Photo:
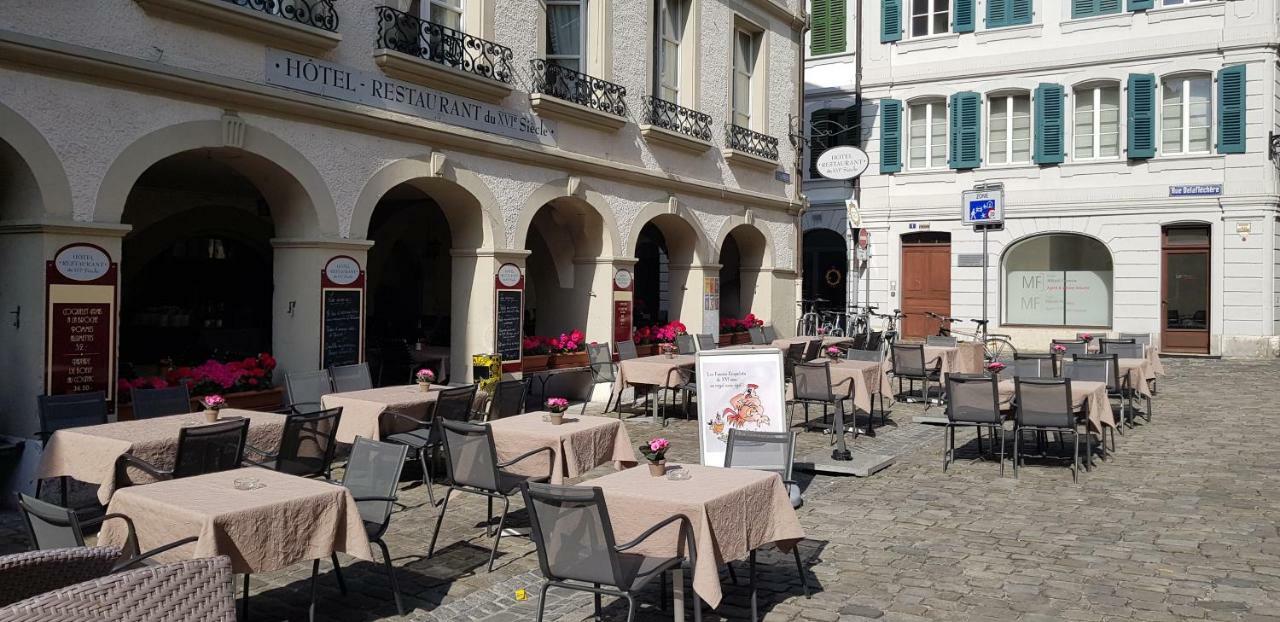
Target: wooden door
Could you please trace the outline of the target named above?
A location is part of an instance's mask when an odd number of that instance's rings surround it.
[[[1210,296],[1210,227],[1205,225],[1164,226],[1162,247],[1161,350],[1167,352],[1209,354]]]
[[[906,316],[901,327],[903,338],[921,338],[938,333],[939,322],[925,315],[926,311],[945,316],[950,315],[951,304],[950,251],[949,234],[912,234],[903,238],[901,279],[902,285],[902,311]]]

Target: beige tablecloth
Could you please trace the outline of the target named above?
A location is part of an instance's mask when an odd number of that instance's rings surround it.
[[[418,420],[427,420],[433,411],[435,401],[444,385],[431,385],[431,391],[423,392],[417,384],[392,386],[324,395],[321,399],[323,407],[327,409],[339,407],[343,409],[337,433],[337,442],[352,444],[356,437],[360,436],[374,440],[381,440],[383,431],[380,426],[382,412],[389,409]],[[397,425],[393,430],[388,430],[388,434],[401,431]]]
[[[98,499],[104,505],[110,501],[117,487],[115,463],[120,455],[129,453],[164,470],[172,469],[175,461],[179,434],[182,428],[205,423],[202,413],[188,414],[118,422],[60,430],[55,432],[44,449],[36,475],[37,479],[65,476],[84,482],[99,484]],[[279,445],[286,417],[278,414],[235,409],[222,409],[221,419],[244,417],[250,420],[247,444],[266,451],[275,451]],[[129,477],[137,483],[154,481],[137,469],[129,469]]]
[[[885,364],[871,361],[840,360],[830,365],[833,392],[838,396],[847,395],[852,389],[854,406],[868,413],[872,412],[872,395],[893,395]]]
[[[750,551],[775,541],[784,552],[789,552],[805,535],[780,477],[775,473],[745,469],[730,469],[692,465],[678,465],[693,474],[690,480],[676,481],[650,475],[647,468],[629,469],[578,484],[602,488],[607,501],[610,517],[618,542],[627,542],[658,522],[675,514],[682,514],[691,520],[698,561],[693,571],[693,586],[696,593],[713,607],[719,606],[722,596],[718,567],[722,562],[745,559]],[[664,528],[629,552],[668,557],[684,550],[677,523]]]
[[[795,337],[780,338],[773,340],[770,346],[779,348],[785,351],[790,345],[800,343],[806,344],[811,341],[819,338],[814,336],[799,336]],[[852,338],[846,337],[822,337],[822,346],[823,348],[835,345],[847,344],[852,342]]]
[[[1156,378],[1149,358],[1137,359],[1120,358],[1118,362],[1119,370],[1118,374],[1121,378],[1121,383],[1137,390],[1139,394],[1145,397],[1152,397],[1149,380]]]
[[[1115,419],[1107,393],[1106,383],[1085,381],[1072,381],[1072,392],[1073,408],[1078,409],[1084,407],[1086,416],[1090,424],[1091,431],[1101,434],[1104,426],[1113,428],[1117,427]],[[1013,379],[999,381],[998,387],[1000,403],[1002,408],[1009,408],[1015,396],[1016,387]]]
[[[140,550],[148,550],[186,537],[197,536],[200,540],[157,556],[159,562],[228,555],[235,573],[260,573],[282,569],[302,561],[328,557],[337,551],[365,560],[372,560],[369,543],[354,500],[345,487],[257,468],[245,468],[124,489],[115,494],[106,511],[128,516],[136,527]],[[125,542],[126,530],[122,521],[106,521],[99,535],[99,545],[120,546]],[[254,490],[236,490],[234,479],[256,477],[265,487]]]
[[[695,355],[676,355],[670,358],[663,355],[658,355],[626,360],[619,363],[618,375],[613,385],[613,396],[616,400],[627,386],[634,385],[673,387],[693,379],[693,370],[696,360]]]
[[[984,372],[984,350],[982,344],[972,343],[959,343],[956,347],[924,345],[925,368],[932,368],[940,359],[943,380],[948,373],[977,374]]]
[[[566,478],[577,478],[598,466],[610,463],[617,469],[635,466],[637,461],[631,439],[621,421],[615,418],[565,414],[565,423],[557,426],[543,420],[548,412],[534,412],[492,421],[490,425],[500,461],[506,461],[538,448],[549,447],[554,451],[550,483],[561,485]],[[530,475],[545,475],[547,471],[546,455],[528,458],[509,469],[515,473]]]

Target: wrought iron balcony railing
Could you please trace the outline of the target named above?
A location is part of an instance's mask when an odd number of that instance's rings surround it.
[[[653,96],[645,97],[644,122],[657,127],[682,134],[703,141],[710,141],[712,137],[712,116],[667,101]]]
[[[776,162],[779,158],[778,139],[758,132],[732,124],[726,124],[726,143],[729,148]]]
[[[386,6],[378,6],[379,26],[376,46],[414,56],[464,72],[508,84],[512,83],[514,76],[512,65],[513,51],[509,48],[412,15]]]
[[[339,18],[333,0],[223,0],[229,3],[252,10],[275,16],[331,32],[337,32],[339,24]]]
[[[623,117],[627,116],[627,106],[625,100],[626,91],[625,87],[581,73],[544,59],[532,59],[531,64],[533,76],[533,92],[545,94],[603,112]]]

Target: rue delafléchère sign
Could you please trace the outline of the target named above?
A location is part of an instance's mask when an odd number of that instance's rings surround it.
[[[552,146],[556,144],[555,124],[529,112],[511,109],[389,78],[382,75],[336,64],[286,51],[268,48],[266,56],[266,83],[273,85],[349,102],[356,103],[503,136]]]

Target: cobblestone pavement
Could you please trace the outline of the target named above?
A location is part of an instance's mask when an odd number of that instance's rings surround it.
[[[853,450],[897,455],[897,463],[871,478],[801,476],[806,503],[798,512],[808,536],[801,546],[814,595],[804,599],[792,559],[768,548],[760,556],[760,601],[763,620],[1074,620],[1280,620],[1280,434],[1280,410],[1268,401],[1266,390],[1280,381],[1280,363],[1167,359],[1170,375],[1160,382],[1153,422],[1141,422],[1118,438],[1118,452],[1074,483],[1064,461],[1030,460],[1015,480],[1010,469],[1002,479],[993,460],[978,460],[972,433],[960,433],[961,459],[944,475],[941,466],[942,430],[909,422],[923,407],[898,403],[877,438],[858,437]],[[490,541],[483,537],[484,500],[463,496],[450,503],[435,558],[424,559],[435,517],[420,486],[403,491],[404,509],[394,517],[388,540],[412,620],[533,620],[540,578],[530,541],[517,537],[503,537],[494,573],[485,572]],[[398,619],[380,565],[344,559],[351,594],[341,596],[331,575],[321,576],[322,619],[353,620]],[[304,563],[291,570],[252,577],[254,620],[305,619],[310,567]],[[590,620],[591,595],[551,591],[547,620]],[[661,433],[674,441],[673,461],[697,461],[697,446],[692,423],[676,419]],[[747,620],[748,593],[725,576],[725,603],[706,620]],[[0,514],[0,553],[24,546],[16,515]],[[668,620],[654,585],[641,596],[638,620]],[[638,442],[659,432],[647,419],[628,420],[631,437]],[[625,620],[626,607],[605,598],[605,619]],[[825,436],[804,433],[801,450],[825,448]],[[526,514],[518,508],[509,522],[527,525]],[[528,601],[513,598],[518,588],[530,590]]]

